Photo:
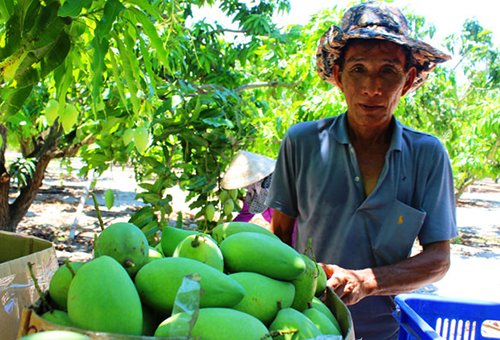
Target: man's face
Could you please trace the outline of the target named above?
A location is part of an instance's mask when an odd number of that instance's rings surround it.
[[[372,128],[387,126],[400,99],[410,88],[415,78],[415,67],[405,70],[405,64],[406,58],[403,47],[387,41],[379,40],[360,40],[352,43],[346,48],[343,71],[336,65],[333,76],[335,81],[344,94],[347,103],[349,122],[359,127]]]

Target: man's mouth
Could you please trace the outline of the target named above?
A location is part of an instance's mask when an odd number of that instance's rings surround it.
[[[369,104],[360,104],[361,107],[366,110],[374,110],[383,109],[384,107],[383,105]]]

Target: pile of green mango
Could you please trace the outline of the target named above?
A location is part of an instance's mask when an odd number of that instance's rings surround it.
[[[328,339],[343,339],[337,318],[319,298],[326,290],[326,276],[322,268],[315,261],[284,243],[270,231],[258,225],[244,222],[221,223],[208,232],[165,226],[162,231],[160,243],[155,247],[150,246],[142,230],[130,222],[118,222],[106,227],[95,239],[93,257],[90,261],[65,263],[52,275],[47,296],[54,308],[40,316],[54,324],[90,331],[142,336],[178,338],[180,334],[197,339],[231,340],[282,339],[309,339],[329,334]],[[196,310],[180,310],[176,304],[179,290],[185,278],[195,274],[199,285]]]

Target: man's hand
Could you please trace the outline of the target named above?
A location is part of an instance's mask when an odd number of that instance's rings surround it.
[[[327,286],[332,287],[337,295],[339,296],[346,305],[351,305],[356,303],[370,294],[371,290],[370,282],[372,281],[374,275],[370,275],[371,271],[367,269],[361,270],[350,270],[342,268],[336,265],[325,264],[321,263],[321,265],[325,271],[328,279],[327,282]]]
[[[431,283],[435,282],[443,277],[449,268],[450,262],[450,248],[449,241],[441,241],[428,244],[423,246],[423,251],[416,255],[391,265],[379,267],[356,270],[351,270],[330,264],[321,264],[327,275],[327,286],[332,287],[336,293],[347,305],[351,305],[370,295],[395,295],[412,291]]]

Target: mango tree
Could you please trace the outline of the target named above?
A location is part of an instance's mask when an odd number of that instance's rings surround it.
[[[13,231],[28,209],[42,183],[45,170],[52,159],[78,154],[85,161],[82,176],[92,170],[100,173],[113,164],[131,163],[135,166],[138,180],[148,179],[140,198],[154,207],[155,217],[163,218],[171,212],[171,197],[164,194],[166,188],[178,185],[205,202],[219,193],[212,191],[217,185],[221,170],[229,161],[236,150],[248,146],[256,134],[252,122],[256,104],[240,95],[256,78],[260,71],[254,61],[260,58],[256,51],[266,45],[274,45],[280,52],[281,34],[272,22],[273,13],[288,11],[288,0],[271,2],[259,1],[251,4],[230,0],[218,2],[224,15],[232,17],[235,27],[230,30],[239,37],[229,42],[222,38],[229,31],[219,25],[193,20],[192,12],[195,7],[213,5],[214,1],[196,0],[187,1],[107,0],[26,1],[2,0],[0,4],[0,68],[1,72],[0,135],[0,228]],[[5,154],[7,148],[20,151],[21,157],[8,164]],[[270,53],[269,65],[277,58]]]

